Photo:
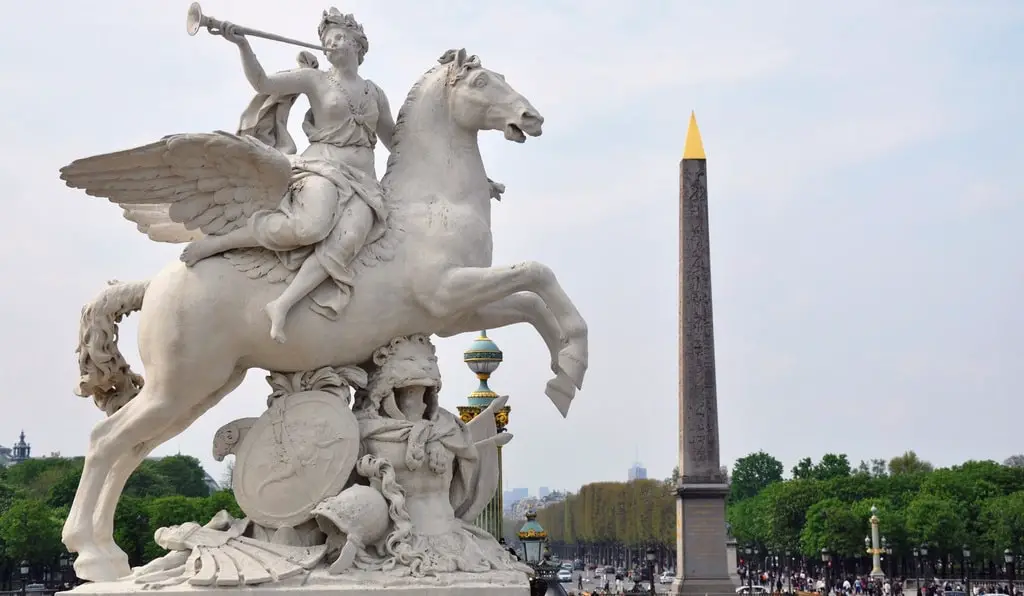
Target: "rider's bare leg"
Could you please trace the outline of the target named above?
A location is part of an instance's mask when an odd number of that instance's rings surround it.
[[[204,236],[189,243],[183,251],[180,258],[186,265],[191,267],[201,260],[230,250],[260,246],[249,227],[245,226],[223,235],[212,235]]]
[[[332,244],[332,257],[347,268],[365,244],[375,216],[371,208],[363,201],[354,197],[347,204],[337,227],[325,241]],[[303,298],[315,289],[330,276],[315,255],[310,255],[300,268],[294,279],[279,297],[268,304],[265,308],[271,322],[271,338],[281,343],[286,341],[284,330],[288,312]],[[340,307],[344,308],[349,297],[349,293],[344,293]],[[350,273],[344,277],[351,278]]]

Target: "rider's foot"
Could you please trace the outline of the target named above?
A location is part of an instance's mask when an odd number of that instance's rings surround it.
[[[190,267],[195,265],[199,261],[216,254],[220,252],[215,238],[207,237],[203,237],[189,243],[181,254],[180,260]]]
[[[286,336],[283,329],[289,309],[284,305],[280,304],[279,300],[274,300],[266,305],[265,310],[270,319],[271,325],[270,334],[273,339],[279,343],[286,343]]]

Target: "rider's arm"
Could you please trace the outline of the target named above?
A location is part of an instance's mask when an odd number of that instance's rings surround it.
[[[379,115],[377,125],[377,134],[378,138],[389,151],[392,150],[395,124],[388,99],[382,89],[370,80],[376,91]]]

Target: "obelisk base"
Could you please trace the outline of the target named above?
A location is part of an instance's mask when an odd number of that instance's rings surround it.
[[[684,483],[677,490],[677,512],[679,519],[677,542],[678,557],[677,566],[677,576],[672,587],[672,594],[691,596],[735,595],[736,584],[730,577],[727,560],[725,506],[725,498],[729,490],[728,484]]]

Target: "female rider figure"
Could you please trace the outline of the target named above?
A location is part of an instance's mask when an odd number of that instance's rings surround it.
[[[262,247],[276,252],[286,267],[299,271],[281,295],[265,307],[271,323],[270,335],[278,342],[285,342],[284,326],[287,315],[295,304],[330,278],[334,283],[312,294],[314,311],[333,319],[346,306],[352,291],[351,263],[364,246],[379,239],[386,228],[386,211],[375,167],[374,149],[378,138],[390,151],[393,142],[394,122],[386,95],[376,84],[359,76],[358,69],[368,49],[368,41],[361,25],[349,14],[343,14],[334,7],[324,12],[318,31],[330,68],[326,72],[315,68],[303,68],[267,75],[246,39],[229,23],[223,23],[222,36],[239,47],[246,77],[257,93],[270,97],[270,102],[290,106],[296,95],[305,94],[311,106],[302,125],[310,144],[299,157],[293,157],[292,186],[278,209],[256,212],[245,227],[222,236],[206,236],[190,243],[181,256],[189,267],[203,259],[229,250],[250,247]],[[284,129],[275,131],[278,136],[288,134]]]

